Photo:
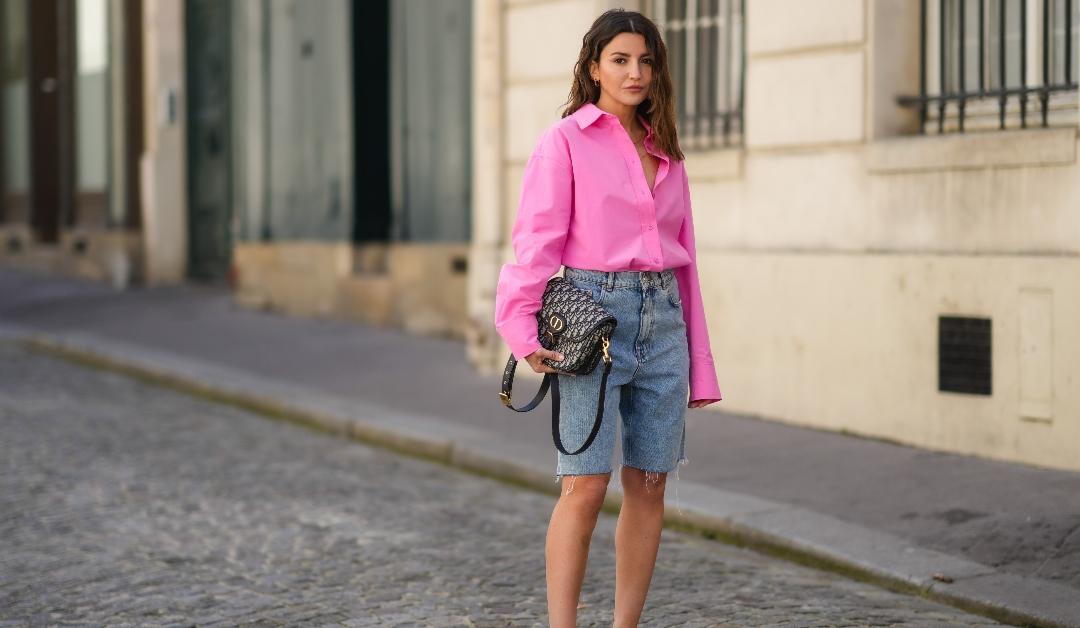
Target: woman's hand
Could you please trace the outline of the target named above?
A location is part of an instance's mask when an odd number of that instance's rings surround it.
[[[555,361],[560,361],[564,359],[563,355],[554,351],[541,348],[524,357],[532,369],[538,373],[554,373],[573,376],[577,374],[562,371],[551,367],[541,362],[545,357]]]
[[[700,408],[715,402],[720,401],[719,399],[697,399],[689,402],[687,408]]]

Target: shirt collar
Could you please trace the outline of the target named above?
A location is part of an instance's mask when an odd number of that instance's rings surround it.
[[[579,107],[572,115],[580,128],[583,129],[591,125],[602,116],[609,116],[613,115],[597,107],[594,103],[588,102]]]
[[[647,140],[652,138],[653,134],[653,129],[644,116],[638,115],[638,119],[643,126],[646,130],[646,134],[645,139]]]
[[[607,117],[614,118],[614,115],[601,109],[593,103],[588,102],[579,107],[572,115],[580,128],[583,129],[591,125],[602,117]],[[653,134],[653,129],[643,116],[638,115],[639,120],[646,130],[646,138],[650,138]]]

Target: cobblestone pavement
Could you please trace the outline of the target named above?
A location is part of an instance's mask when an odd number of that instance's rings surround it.
[[[545,624],[543,541],[552,498],[147,385],[116,375],[90,370],[0,344],[0,625],[181,625],[540,626]],[[665,530],[643,626],[986,626],[994,623],[942,606],[706,540]],[[580,618],[582,627],[611,625],[614,518],[603,514],[593,544]]]

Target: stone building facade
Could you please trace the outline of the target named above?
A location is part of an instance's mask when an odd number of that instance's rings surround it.
[[[679,130],[687,153],[705,306],[724,401],[707,409],[874,437],[932,449],[1080,471],[1080,195],[1077,2],[858,0],[722,0],[718,2],[665,0],[621,4],[650,13],[663,27],[685,98]],[[494,292],[500,265],[512,258],[509,242],[525,162],[539,133],[558,118],[582,35],[596,15],[614,4],[592,0],[507,0],[474,3],[474,224],[469,275],[470,357],[478,368],[497,372],[510,354],[491,326]],[[732,123],[701,138],[701,114],[715,114]],[[701,90],[718,90],[712,100],[702,100]],[[722,91],[738,84],[733,100]]]
[[[179,281],[186,274],[187,218],[184,151],[185,142],[183,4],[164,0],[6,0],[0,4],[0,265],[111,281],[121,288],[136,280],[149,284]]]
[[[231,284],[241,304],[300,315],[333,316],[425,334],[462,337],[465,329],[465,291],[471,215],[471,0],[266,0],[3,0],[0,4],[0,265],[114,281],[117,286],[203,281]]]

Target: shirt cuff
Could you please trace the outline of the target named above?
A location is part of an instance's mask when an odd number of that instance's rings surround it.
[[[509,321],[498,330],[510,349],[515,358],[520,361],[538,349],[542,348],[537,336],[537,322],[534,314],[528,317]]]
[[[713,399],[722,400],[721,392],[718,384],[714,365],[711,360],[698,360],[691,361],[690,372],[690,401],[705,399]]]

